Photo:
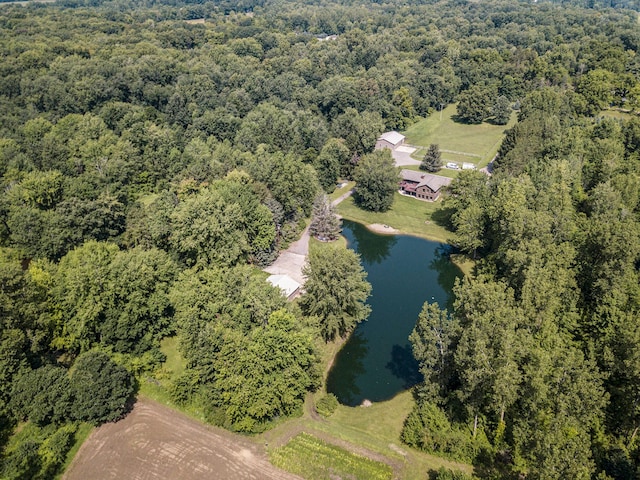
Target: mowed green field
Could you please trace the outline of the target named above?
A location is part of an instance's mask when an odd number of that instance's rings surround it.
[[[495,155],[506,130],[516,123],[516,113],[514,112],[508,125],[502,126],[490,124],[485,122],[478,125],[472,125],[455,122],[453,118],[456,114],[456,105],[450,105],[441,112],[435,112],[429,117],[419,121],[403,132],[406,137],[406,143],[413,145],[426,147],[433,143],[438,144],[442,152],[443,160],[474,163],[480,168],[487,165]],[[415,153],[420,154],[421,150]]]
[[[394,196],[394,201],[390,210],[381,213],[365,211],[356,206],[352,197],[348,198],[338,205],[338,212],[343,218],[365,224],[384,224],[399,230],[405,234],[413,235],[444,243],[450,239],[452,234],[434,221],[433,215],[441,206],[441,202],[424,202],[411,197],[404,196],[396,192]]]

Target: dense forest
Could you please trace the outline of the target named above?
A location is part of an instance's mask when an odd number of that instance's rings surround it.
[[[426,382],[416,387],[416,406],[406,422],[402,440],[414,447],[476,464],[486,478],[637,478],[640,474],[640,223],[640,120],[637,116],[601,117],[602,109],[633,111],[640,108],[640,31],[635,2],[592,1],[523,3],[511,1],[361,2],[226,1],[197,3],[66,0],[53,5],[0,6],[0,182],[0,478],[50,478],[59,471],[81,421],[98,424],[120,418],[130,406],[139,382],[159,369],[165,359],[159,341],[175,335],[188,367],[170,389],[174,403],[200,406],[210,422],[240,432],[260,432],[277,419],[300,411],[304,396],[322,383],[317,344],[347,333],[367,315],[368,282],[355,253],[337,247],[310,256],[308,294],[289,304],[260,272],[301,231],[319,193],[332,191],[339,177],[366,183],[365,166],[389,170],[372,147],[382,130],[403,128],[447,104],[459,102],[460,122],[497,121],[505,106],[519,110],[519,121],[506,135],[491,177],[474,172],[460,174],[443,206],[455,245],[477,260],[475,276],[457,284],[452,313],[426,304],[411,339]],[[371,204],[361,189],[362,206],[376,210],[389,205]]]

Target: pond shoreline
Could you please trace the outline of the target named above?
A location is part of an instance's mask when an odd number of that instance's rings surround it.
[[[345,217],[346,220],[365,225],[367,229],[377,234],[384,235],[401,235],[425,239],[431,241],[439,242],[445,245],[450,245],[450,243],[434,236],[416,234],[405,232],[390,226],[376,223],[372,224],[364,224],[358,220]],[[471,277],[473,268],[476,262],[463,253],[452,253],[449,257],[450,261],[466,276]]]
[[[366,225],[367,229],[375,233],[383,235],[396,235],[403,234],[401,231],[388,225],[379,224],[370,224]]]
[[[345,220],[343,235],[349,246],[361,256],[361,261],[373,289],[372,296],[367,302],[372,308],[371,315],[336,345],[332,346],[332,351],[324,367],[324,391],[335,394],[341,404],[356,407],[366,400],[376,403],[384,401],[422,381],[408,340],[423,304],[429,298],[446,305],[456,277],[462,276],[460,269],[448,260],[449,247],[439,242],[429,241],[414,235],[404,235],[400,230],[384,224],[354,222]]]
[[[364,221],[356,216],[340,213],[340,218],[346,220],[363,225],[372,232],[382,234],[408,236],[445,244],[449,244],[449,239],[443,236],[436,235],[425,233],[408,232],[399,228],[394,227],[390,224],[370,223]],[[427,224],[432,223],[429,219],[424,223]],[[452,232],[448,232],[452,236],[455,234]],[[386,225],[390,228],[385,228],[384,225]]]

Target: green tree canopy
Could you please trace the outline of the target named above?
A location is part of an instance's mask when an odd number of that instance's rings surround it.
[[[314,163],[320,184],[326,192],[331,193],[335,188],[337,179],[341,176],[344,178],[350,178],[351,168],[350,162],[351,156],[348,148],[345,144],[344,140],[332,138],[327,141]]]
[[[206,188],[201,191],[182,200],[171,214],[171,242],[173,247],[180,255],[187,265],[206,264],[232,265],[238,262],[240,258],[248,252],[250,248],[247,232],[242,228],[245,218],[241,207],[238,203],[227,201],[221,192],[214,188]]]
[[[55,277],[54,306],[61,313],[54,344],[77,351],[86,351],[96,345],[113,346],[116,351],[127,353],[142,353],[157,345],[158,341],[174,329],[171,321],[173,310],[168,299],[168,291],[177,273],[177,266],[165,252],[156,249],[146,250],[138,247],[128,251],[119,251],[117,246],[105,243],[90,242],[66,255],[61,261]]]
[[[358,255],[350,250],[334,246],[326,246],[326,248],[318,249],[310,252],[308,264],[302,270],[306,278],[305,293],[300,301],[301,307],[307,315],[317,317],[319,321],[321,335],[327,341],[333,340],[337,335],[342,336],[348,333],[360,322],[366,319],[370,312],[370,307],[364,303],[371,292],[371,286],[366,280],[366,273],[361,266]]]
[[[309,228],[310,234],[323,241],[332,241],[338,238],[341,230],[341,222],[337,215],[335,208],[332,204],[330,199],[324,194],[317,196],[313,206],[312,219]]]
[[[73,397],[70,414],[73,419],[98,424],[116,420],[129,410],[134,390],[134,379],[126,369],[115,363],[104,353],[97,351],[88,351],[77,358],[70,373],[70,390]]]
[[[27,419],[41,426],[53,423],[59,424],[68,419],[70,406],[73,400],[70,391],[70,382],[65,368],[48,365],[28,372],[21,376],[14,382],[10,406],[17,418],[22,419]]]
[[[393,202],[394,195],[398,188],[398,173],[388,150],[385,149],[376,151],[363,157],[359,162],[354,172],[354,178],[356,185],[354,194],[355,202],[361,207],[367,210],[382,212],[390,209]]]
[[[426,171],[431,172],[436,172],[440,170],[442,166],[442,162],[441,153],[438,144],[430,144],[428,149],[421,163],[419,168]]]
[[[506,125],[509,121],[512,111],[511,103],[507,97],[503,95],[499,95],[495,101],[491,109],[491,114],[495,123],[499,125]]]
[[[491,98],[495,98],[495,90],[489,87],[477,85],[473,85],[467,90],[461,92],[458,99],[457,112],[458,116],[462,121],[473,124],[477,124],[481,123],[491,115],[492,102]]]
[[[282,309],[271,314],[267,323],[253,330],[247,338],[237,335],[229,335],[221,349],[219,361],[216,365],[216,377],[215,386],[220,391],[225,411],[226,420],[234,430],[251,432],[263,429],[265,422],[284,415],[290,415],[301,407],[307,391],[316,389],[319,384],[320,373],[317,367],[318,359],[313,346],[313,338],[309,333],[301,330],[295,317]]]

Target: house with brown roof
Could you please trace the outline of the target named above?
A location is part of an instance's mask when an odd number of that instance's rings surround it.
[[[412,196],[418,199],[426,201],[434,201],[438,199],[444,188],[450,184],[453,179],[445,177],[417,171],[403,169],[400,174],[401,179],[399,188],[401,194]]]
[[[405,136],[395,131],[390,131],[382,134],[377,140],[375,147],[376,150],[378,150],[386,148],[391,150],[395,150],[399,146],[403,144],[405,140]]]

